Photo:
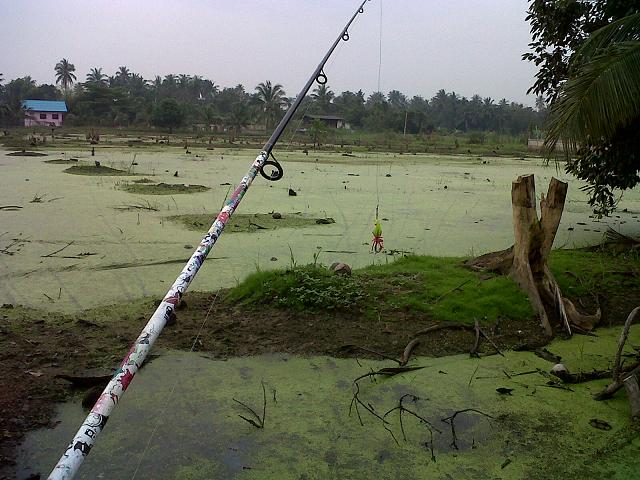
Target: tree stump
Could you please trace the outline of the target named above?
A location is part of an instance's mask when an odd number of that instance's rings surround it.
[[[484,255],[468,261],[466,265],[474,270],[498,272],[510,276],[527,294],[545,332],[549,336],[553,335],[552,323],[562,322],[570,335],[573,326],[583,331],[590,331],[600,321],[600,310],[594,315],[584,315],[578,312],[572,301],[562,297],[561,292],[556,280],[548,267],[548,259],[562,216],[568,188],[567,184],[552,177],[546,197],[542,194],[540,203],[541,217],[537,216],[534,175],[519,176],[512,184],[512,202],[514,235],[515,241],[513,246],[505,250]]]

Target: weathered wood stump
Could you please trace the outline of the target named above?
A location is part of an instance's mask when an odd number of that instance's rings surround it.
[[[512,184],[512,202],[514,233],[515,241],[513,246],[505,250],[484,255],[468,261],[466,265],[474,270],[498,272],[512,277],[527,294],[545,332],[549,336],[553,335],[552,323],[563,323],[569,334],[573,326],[583,331],[591,331],[600,320],[600,310],[594,315],[584,315],[579,312],[571,301],[563,297],[556,280],[548,267],[548,259],[562,217],[568,185],[552,177],[546,197],[542,194],[540,203],[541,217],[537,216],[534,175],[519,176]]]

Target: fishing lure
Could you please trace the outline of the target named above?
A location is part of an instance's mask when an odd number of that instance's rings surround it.
[[[380,221],[378,217],[378,208],[376,208],[376,219],[372,233],[373,237],[371,245],[371,251],[376,254],[382,252],[384,248],[384,244],[382,232],[382,227]]]

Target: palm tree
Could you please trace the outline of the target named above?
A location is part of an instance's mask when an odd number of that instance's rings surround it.
[[[130,70],[125,66],[120,66],[117,71],[115,75],[116,82],[120,85],[126,85],[128,82],[131,75]]]
[[[232,135],[231,142],[233,142],[239,135],[242,129],[250,123],[251,119],[251,111],[248,104],[245,102],[237,102],[232,108],[226,119],[226,123],[231,129]]]
[[[595,140],[612,138],[618,130],[629,125],[640,118],[640,39],[640,12],[614,22],[592,34],[575,55],[571,67],[574,73],[563,87],[557,99],[551,106],[545,143],[548,150],[552,151],[560,139],[565,143],[567,153],[575,153],[579,146],[587,145]]]
[[[63,58],[60,62],[57,63],[55,67],[56,77],[56,83],[60,83],[66,93],[70,85],[71,85],[75,82],[76,78],[74,72],[76,67],[67,60]]]
[[[101,85],[105,85],[107,82],[107,75],[102,72],[102,68],[92,68],[88,74],[87,73],[86,79],[87,83],[91,83]]]
[[[260,83],[256,88],[257,93],[257,97],[262,106],[262,112],[264,116],[266,128],[269,129],[273,126],[278,117],[282,112],[282,107],[286,105],[287,101],[285,92],[280,84],[271,85],[273,84],[269,80],[264,83]]]
[[[576,52],[570,66],[571,75],[550,107],[545,144],[546,153],[549,158],[558,142],[562,140],[567,160],[566,170],[588,183],[589,202],[598,216],[607,215],[618,206],[613,189],[627,190],[640,183],[640,162],[637,154],[640,141],[640,12],[620,19],[594,32]]]
[[[326,84],[322,84],[317,86],[314,90],[311,96],[315,105],[316,105],[321,113],[330,113],[333,101],[335,97],[334,92],[329,89]]]

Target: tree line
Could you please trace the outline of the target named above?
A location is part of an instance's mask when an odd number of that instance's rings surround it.
[[[55,65],[56,85],[45,84],[39,85],[29,75],[4,83],[0,73],[0,120],[5,125],[19,125],[24,115],[21,105],[24,99],[66,100],[69,110],[65,124],[80,126],[156,126],[169,129],[183,126],[202,125],[217,125],[236,132],[250,125],[269,130],[281,117],[291,101],[281,85],[270,81],[262,82],[250,92],[241,84],[231,87],[222,87],[199,75],[171,74],[149,80],[122,65],[113,75],[108,75],[100,68],[92,68],[83,81],[78,81],[73,64],[65,58]],[[430,100],[420,96],[409,98],[400,91],[375,92],[367,96],[363,91],[335,93],[326,85],[318,85],[306,99],[299,111],[311,114],[340,116],[345,119],[352,127],[374,132],[387,131],[414,133],[430,133],[436,130],[471,132],[482,131],[516,134],[525,133],[541,125],[545,114],[544,102],[537,104],[535,109],[522,104],[475,95],[470,98],[440,89]]]

